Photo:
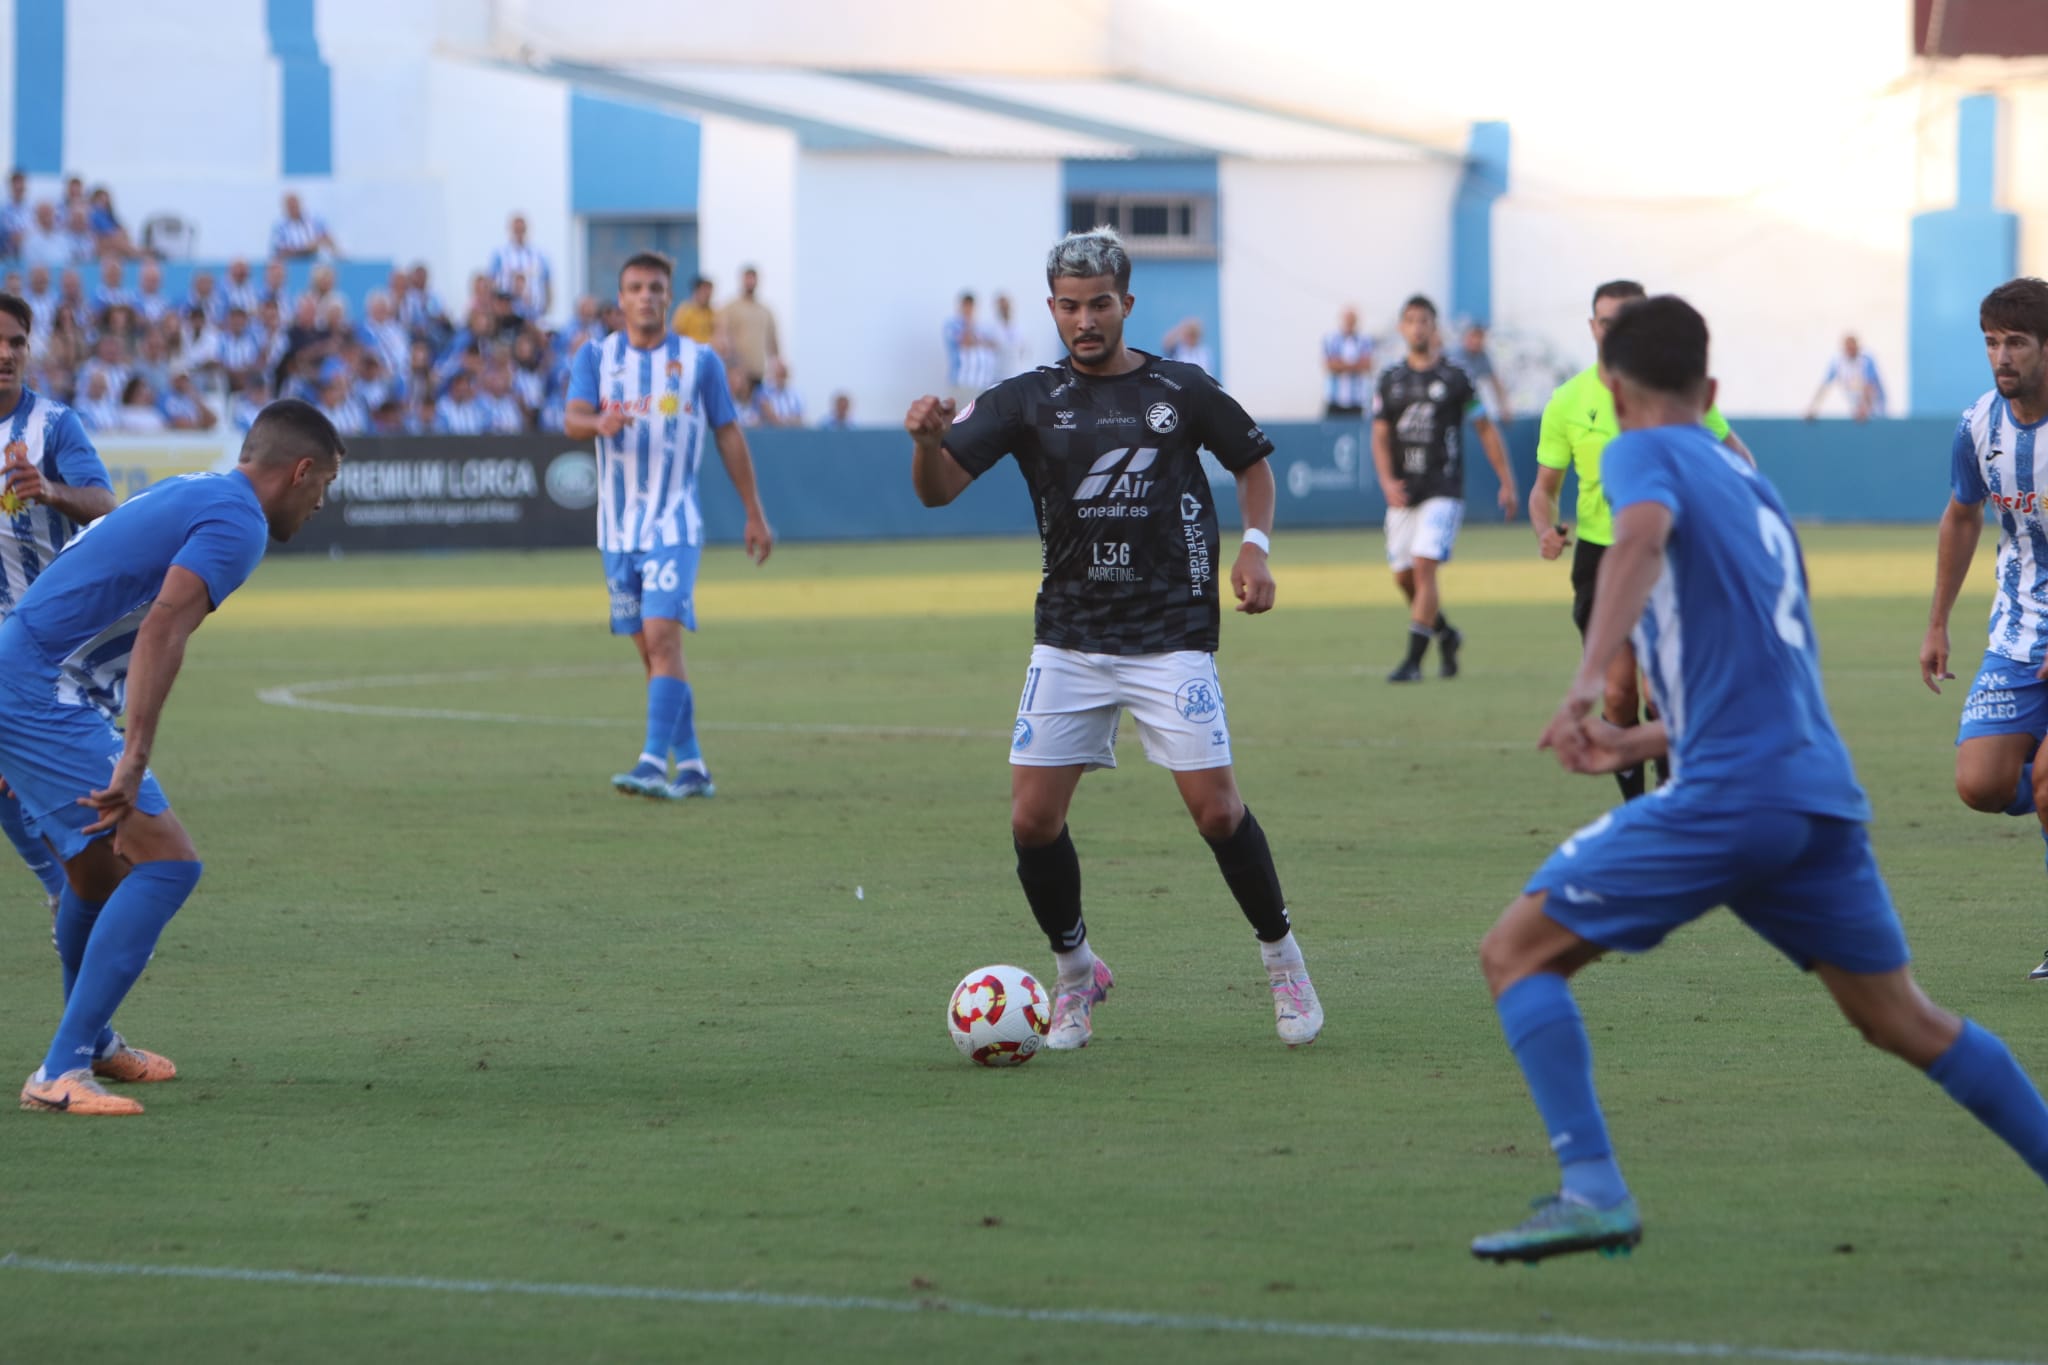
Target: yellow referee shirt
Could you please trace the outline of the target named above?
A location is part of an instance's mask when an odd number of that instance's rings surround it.
[[[1574,468],[1578,477],[1577,534],[1581,541],[1605,546],[1613,543],[1612,517],[1600,477],[1600,460],[1606,444],[1620,433],[1611,392],[1600,382],[1596,364],[1571,377],[1556,389],[1542,413],[1537,458],[1539,466],[1560,470]],[[1718,439],[1725,440],[1731,429],[1716,406],[1707,411],[1702,422]]]

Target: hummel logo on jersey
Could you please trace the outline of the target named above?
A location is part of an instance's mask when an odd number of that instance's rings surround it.
[[[1153,480],[1136,477],[1152,466],[1158,454],[1157,448],[1118,448],[1099,457],[1074,492],[1074,501],[1085,501],[1104,496],[1121,497],[1141,497],[1149,493]]]

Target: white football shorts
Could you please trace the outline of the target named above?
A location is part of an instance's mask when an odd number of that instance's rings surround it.
[[[1441,563],[1451,559],[1457,533],[1462,523],[1464,504],[1462,498],[1436,497],[1407,508],[1389,508],[1385,517],[1386,554],[1390,568],[1397,573],[1411,569],[1416,558],[1425,558]]]
[[[1039,644],[1033,648],[1013,733],[1010,761],[1013,765],[1115,768],[1114,750],[1121,713],[1128,708],[1137,725],[1145,753],[1150,762],[1176,772],[1230,766],[1232,759],[1222,691],[1213,656],[1201,650],[1142,655],[1112,655],[1081,652]]]

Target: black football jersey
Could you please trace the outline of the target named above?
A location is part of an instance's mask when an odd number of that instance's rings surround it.
[[[1464,466],[1461,447],[1463,419],[1478,403],[1474,385],[1463,369],[1442,359],[1422,372],[1410,368],[1405,360],[1383,370],[1375,389],[1373,419],[1389,423],[1394,476],[1402,482],[1410,507],[1433,497],[1463,498]]]
[[[1036,641],[1083,652],[1125,655],[1216,649],[1228,567],[1220,558],[1218,525],[1211,489],[1197,452],[1205,447],[1234,474],[1269,456],[1274,445],[1245,412],[1202,368],[1137,352],[1145,363],[1125,375],[1099,377],[1078,373],[1065,363],[1020,374],[979,395],[955,417],[944,446],[968,474],[978,477],[1006,455],[1014,455],[1034,500],[1043,553],[1043,576],[1036,604]]]

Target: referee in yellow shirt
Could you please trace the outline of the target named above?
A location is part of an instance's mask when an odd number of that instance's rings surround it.
[[[1559,385],[1542,413],[1537,457],[1538,473],[1528,501],[1529,513],[1544,559],[1557,559],[1571,540],[1574,529],[1559,519],[1558,501],[1566,468],[1577,471],[1577,546],[1572,563],[1573,621],[1583,636],[1592,611],[1599,562],[1613,539],[1612,517],[1600,477],[1601,452],[1619,432],[1611,391],[1600,381],[1597,362]],[[1606,676],[1604,715],[1615,726],[1636,726],[1645,717],[1633,650],[1623,647]],[[1597,353],[1609,326],[1630,302],[1647,296],[1643,285],[1629,279],[1601,283],[1594,292],[1589,325]],[[1709,408],[1703,422],[1715,436],[1753,463],[1753,458],[1716,408]],[[1647,782],[1640,766],[1615,773],[1625,801],[1644,794]]]

